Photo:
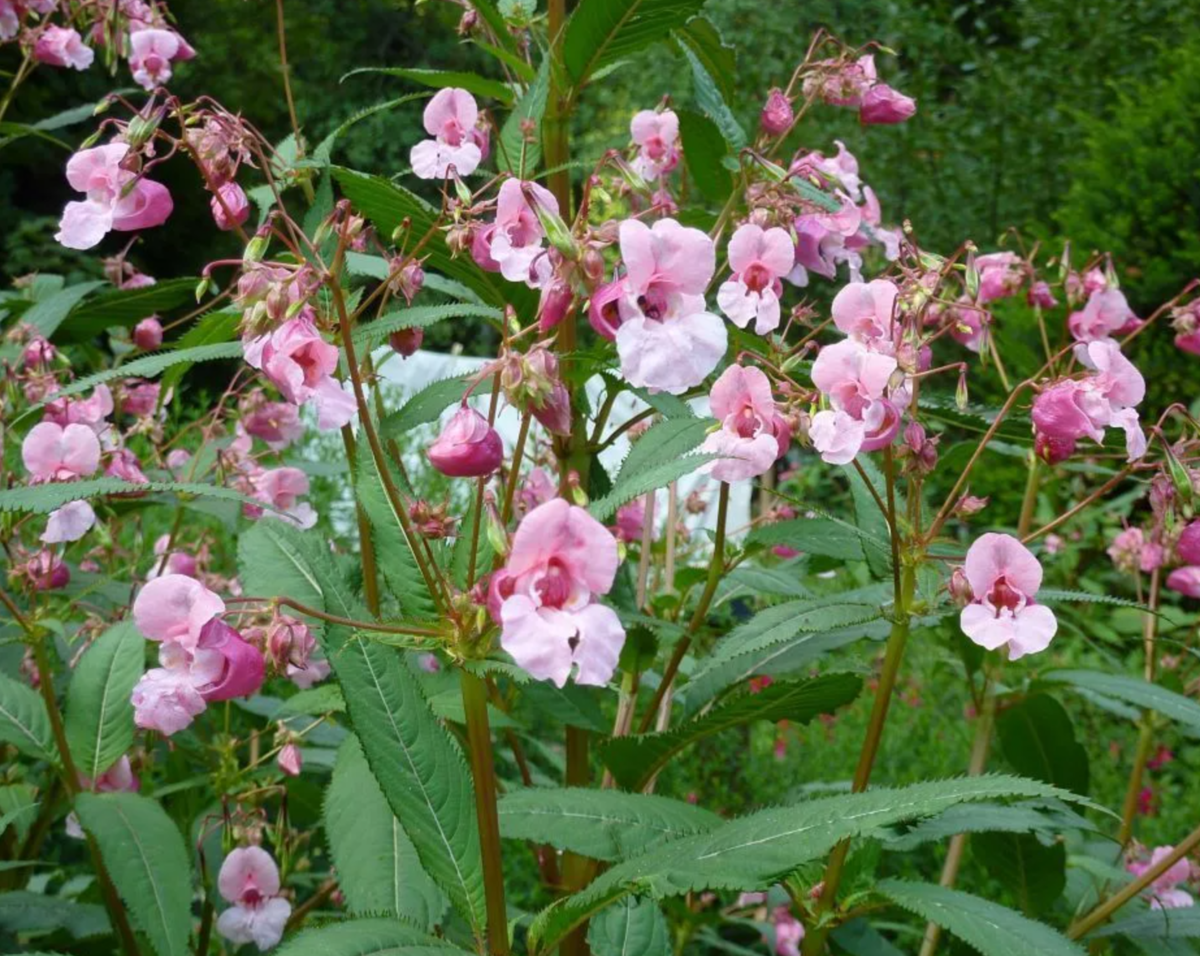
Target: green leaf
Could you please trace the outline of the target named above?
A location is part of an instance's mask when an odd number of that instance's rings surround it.
[[[899,836],[885,838],[885,848],[895,851],[907,851],[929,842],[938,841],[955,834],[976,833],[1036,833],[1052,836],[1064,830],[1094,831],[1096,827],[1090,821],[1057,801],[1031,801],[1011,805],[999,804],[977,804],[954,807],[937,816],[924,821]]]
[[[33,822],[40,804],[38,791],[30,784],[13,784],[0,787],[0,837],[4,834],[9,826],[14,827],[14,835],[19,844],[24,841]]]
[[[715,419],[679,418],[660,421],[653,425],[631,445],[631,449],[622,463],[616,479],[617,486],[655,467],[672,461],[695,450],[705,439],[710,428],[716,425]]]
[[[734,82],[736,75],[736,54],[732,47],[725,45],[715,26],[704,17],[693,17],[682,30],[676,32],[675,37],[691,68],[696,102],[702,112],[716,124],[727,143],[737,152],[749,142],[746,134],[734,116],[729,104],[735,96]]]
[[[453,318],[476,317],[503,321],[503,312],[497,308],[464,302],[443,305],[421,306],[391,311],[377,319],[360,326],[354,331],[355,346],[373,347],[382,342],[394,331],[411,328],[427,328],[437,323]]]
[[[1121,935],[1136,939],[1169,939],[1200,938],[1200,905],[1186,908],[1151,910],[1131,916],[1093,931],[1088,938],[1108,937]]]
[[[997,732],[1004,756],[1018,773],[1086,796],[1089,789],[1089,767],[1086,749],[1078,742],[1070,717],[1059,701],[1047,694],[1038,693],[1027,697],[1014,706],[1003,708],[997,718]]]
[[[464,951],[447,942],[433,938],[404,923],[387,919],[359,919],[329,925],[304,931],[277,950],[278,956],[443,956]]]
[[[706,453],[686,455],[639,471],[636,475],[624,481],[618,482],[611,492],[589,504],[588,511],[593,517],[602,522],[610,518],[621,505],[651,491],[661,488],[721,456]]]
[[[436,421],[447,408],[460,402],[469,384],[470,375],[462,375],[431,383],[410,397],[400,409],[387,415],[380,424],[380,431],[385,438],[399,438],[416,426]],[[483,381],[472,392],[472,396],[490,395],[493,383],[489,377]]]
[[[65,898],[26,891],[14,891],[0,894],[0,929],[10,933],[42,933],[62,929],[77,940],[109,934],[110,930],[107,914],[103,906],[96,904],[79,903]]]
[[[385,914],[405,921],[426,932],[432,932],[445,913],[446,900],[439,888],[422,869],[415,849],[390,807],[368,767],[358,740],[351,735],[341,745],[324,802],[324,823],[339,883],[352,914]]]
[[[399,77],[435,89],[454,87],[464,89],[475,95],[498,100],[505,106],[511,106],[514,99],[511,88],[504,82],[484,77],[472,72],[411,68],[377,67],[363,67],[352,70],[341,77],[341,82],[358,74],[381,74]]]
[[[986,775],[977,777],[925,782],[898,789],[880,788],[812,800],[792,806],[766,809],[732,821],[706,834],[679,839],[609,868],[581,892],[554,903],[536,916],[530,930],[530,956],[545,953],[576,926],[610,904],[634,892],[658,899],[707,889],[764,890],[809,861],[819,859],[843,839],[875,835],[880,829],[937,814],[959,803],[1017,797],[1053,797],[1078,799],[1042,783],[1009,776]]]
[[[279,720],[292,716],[303,715],[313,716],[333,712],[345,712],[345,702],[339,687],[333,683],[324,683],[298,692],[285,700],[276,712],[272,715],[272,719]]]
[[[620,860],[670,840],[711,830],[722,822],[720,818],[707,810],[662,796],[580,788],[533,788],[507,792],[497,804],[502,837],[542,843],[593,859],[611,862]]]
[[[606,720],[594,693],[588,688],[571,682],[561,688],[547,681],[530,681],[522,690],[522,704],[555,722],[604,734],[610,730],[610,722]]]
[[[80,773],[94,781],[111,766],[132,746],[135,731],[134,716],[130,696],[143,671],[146,642],[132,622],[127,620],[109,627],[85,652],[72,673],[66,707],[65,729],[68,745]]]
[[[576,85],[581,86],[598,70],[667,37],[671,31],[683,25],[700,10],[705,0],[581,0],[567,24],[562,50],[567,70]]]
[[[1177,693],[1139,678],[1123,675],[1113,675],[1095,671],[1081,670],[1060,670],[1043,675],[1042,680],[1051,683],[1064,684],[1108,698],[1113,698],[1136,707],[1153,711],[1182,725],[1183,730],[1189,737],[1200,737],[1200,704]]]
[[[76,797],[75,810],[84,829],[96,840],[105,865],[119,894],[126,904],[136,926],[150,941],[158,956],[182,956],[189,953],[188,944],[191,926],[191,868],[181,833],[159,804],[135,793],[82,793]]]
[[[601,758],[619,784],[632,790],[639,789],[678,752],[697,741],[727,729],[757,720],[779,721],[784,719],[803,724],[819,714],[830,713],[854,699],[861,690],[862,679],[852,674],[829,674],[806,680],[777,682],[758,693],[746,693],[717,706],[706,714],[665,732],[614,738],[601,747]]]
[[[890,532],[886,514],[882,510],[864,479],[853,466],[844,466],[843,471],[851,486],[857,527],[864,533],[864,552],[872,572],[876,577],[888,578],[891,574]],[[885,496],[886,482],[884,476],[869,458],[861,456],[858,462],[879,496]],[[883,551],[866,545],[867,538],[889,543]],[[904,514],[903,503],[897,495],[896,508],[898,513]]]
[[[407,95],[372,105],[356,111],[320,142],[312,154],[313,161],[323,166],[329,164],[337,141],[351,128],[364,119],[381,112],[385,112],[403,104],[416,100],[428,98],[431,94],[422,92]]]
[[[247,594],[267,598],[286,596],[304,605],[324,610],[324,590],[308,564],[301,532],[278,521],[259,521],[238,538],[238,558],[239,580]]]
[[[64,341],[83,341],[93,338],[113,326],[130,326],[151,315],[169,311],[193,300],[197,279],[192,277],[161,281],[146,287],[125,290],[115,289],[107,291],[72,309],[61,326],[56,339]]]
[[[973,836],[971,845],[973,857],[980,862],[987,871],[1015,896],[1024,914],[1032,916],[1046,912],[1061,895],[1066,885],[1066,845],[1058,841],[1045,846],[1036,835],[999,832],[985,832]]]
[[[697,187],[706,199],[715,204],[724,203],[733,191],[733,177],[723,162],[729,154],[729,146],[716,123],[702,114],[689,110],[676,110],[679,118],[681,142],[687,167]]]
[[[71,152],[72,148],[69,144],[32,125],[8,121],[0,123],[0,148],[16,140],[26,136],[33,136],[49,142]]]
[[[549,90],[549,59],[544,57],[535,78],[506,120],[501,131],[496,160],[498,171],[511,173],[523,179],[532,178],[542,159],[541,131]],[[527,142],[523,128],[528,122],[536,132]]]
[[[131,483],[115,478],[98,478],[67,482],[51,482],[39,485],[11,488],[0,492],[0,512],[29,512],[46,515],[71,501],[114,495],[134,495],[154,492],[171,493],[184,496],[201,497],[252,504],[263,507],[263,503],[229,488],[207,484],[154,481],[146,483]]]
[[[69,286],[37,302],[24,313],[22,322],[34,327],[46,338],[51,338],[61,324],[80,301],[93,291],[106,283],[98,281],[92,281]]]
[[[864,546],[878,550],[885,549],[887,544],[845,522],[830,518],[817,517],[789,519],[756,527],[747,538],[747,544],[769,547],[783,545],[808,554],[825,556],[842,560],[865,560]]]
[[[38,693],[28,686],[0,673],[0,742],[11,744],[21,752],[32,757],[57,763],[56,749],[43,702]]]
[[[931,884],[885,878],[875,888],[903,908],[946,929],[985,956],[1084,956],[1086,950],[1050,927],[997,904],[963,892]]]
[[[670,933],[664,915],[653,901],[627,898],[603,910],[590,924],[587,936],[588,945],[594,956],[670,956],[672,949]]]

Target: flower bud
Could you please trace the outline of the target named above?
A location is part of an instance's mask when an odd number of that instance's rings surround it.
[[[403,358],[410,357],[420,349],[423,342],[424,330],[420,328],[408,328],[395,331],[389,336],[388,341],[391,348]]]
[[[550,244],[567,259],[573,262],[578,261],[581,254],[569,227],[558,212],[547,205],[540,197],[539,193],[528,184],[522,184],[522,192],[528,204],[536,214]]]
[[[760,121],[763,131],[769,135],[776,136],[786,133],[792,126],[794,119],[794,113],[791,103],[781,89],[773,88],[770,92],[760,114]]]
[[[298,776],[301,772],[303,760],[300,749],[295,743],[290,742],[282,747],[277,757],[277,764],[281,772],[288,776]]]
[[[554,277],[547,285],[543,287],[539,305],[538,320],[539,332],[547,332],[554,328],[571,312],[574,301],[574,296],[569,284],[561,278]]]
[[[458,24],[457,31],[460,36],[467,36],[475,29],[478,23],[478,14],[474,8],[469,7],[464,12]]]
[[[1190,565],[1200,565],[1200,521],[1192,521],[1182,531],[1176,545],[1176,552],[1181,562]]]
[[[159,348],[163,341],[163,328],[157,317],[151,316],[140,321],[133,330],[132,338],[136,347],[144,351],[151,351]]]
[[[948,588],[952,600],[960,607],[971,603],[974,596],[971,586],[962,567],[957,567],[952,571]]]
[[[217,194],[210,200],[210,209],[218,229],[225,231],[231,231],[245,223],[249,216],[250,204],[246,194],[237,183],[232,181],[219,186]]]
[[[1076,448],[1074,439],[1058,438],[1040,432],[1036,435],[1034,450],[1036,455],[1048,464],[1053,465],[1063,462],[1070,458]]]
[[[583,275],[591,288],[602,282],[605,272],[605,260],[602,252],[595,243],[590,243],[585,247],[581,263]]]
[[[430,462],[441,473],[450,477],[480,477],[492,474],[500,465],[503,457],[503,446],[498,434],[481,414],[464,404],[452,417],[442,432],[429,448],[427,452]]]
[[[953,510],[954,514],[960,517],[968,517],[985,509],[989,503],[989,497],[980,497],[968,494],[963,494],[956,503]]]

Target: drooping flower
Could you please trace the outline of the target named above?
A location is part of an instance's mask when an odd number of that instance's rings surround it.
[[[67,203],[56,238],[65,247],[82,250],[94,247],[110,230],[133,231],[160,225],[171,215],[173,204],[169,191],[161,184],[138,176],[122,166],[130,150],[127,143],[112,143],[76,152],[67,163],[66,176],[72,188],[87,195],[87,200]]]
[[[38,62],[57,67],[68,67],[81,71],[90,67],[94,59],[94,51],[84,44],[81,35],[74,29],[50,25],[38,37],[34,45],[33,56]]]
[[[1013,296],[1019,291],[1025,276],[1022,259],[1017,254],[1010,251],[1000,251],[975,257],[974,263],[979,279],[977,303],[982,304]]]
[[[733,275],[719,287],[717,299],[720,309],[740,328],[745,328],[753,318],[757,334],[764,335],[778,328],[780,320],[780,296],[782,292],[782,278],[788,274],[794,265],[794,248],[788,233],[778,226],[764,231],[759,225],[748,223],[738,228],[729,242],[727,253]]]
[[[848,464],[861,450],[872,451],[889,445],[899,431],[900,411],[893,399],[886,397],[889,381],[899,365],[894,357],[870,350],[854,338],[824,347],[813,364],[812,382],[828,399],[831,407],[814,414],[809,431],[813,445],[821,454],[823,460],[832,464]]]
[[[895,312],[899,290],[893,281],[885,279],[877,279],[868,283],[852,282],[843,287],[834,298],[831,308],[833,320],[838,329],[847,335],[865,342],[877,342],[890,343],[895,339],[898,322]]]
[[[221,598],[194,578],[179,574],[167,574],[148,582],[139,592],[133,604],[133,618],[140,632],[149,640],[163,642],[177,642],[189,651],[196,650],[204,625],[225,611],[225,605]]]
[[[640,148],[632,164],[634,171],[649,183],[675,168],[679,160],[679,119],[670,109],[660,112],[645,110],[636,113],[629,124],[632,141]]]
[[[903,123],[916,113],[916,100],[894,89],[886,84],[877,83],[863,95],[860,107],[860,120],[864,125],[887,124]]]
[[[1073,337],[1080,342],[1087,343],[1110,339],[1116,335],[1126,333],[1136,328],[1140,321],[1129,306],[1126,297],[1119,289],[1107,288],[1092,293],[1082,311],[1073,312],[1068,319],[1068,327]]]
[[[132,335],[132,339],[135,346],[144,351],[152,351],[159,348],[163,341],[163,328],[157,316],[150,316],[140,321],[134,328]]]
[[[1033,602],[1041,585],[1043,572],[1037,558],[1016,538],[1008,534],[988,533],[977,539],[968,550],[964,566],[965,575],[973,593],[973,601],[963,608],[960,615],[960,628],[972,642],[991,651],[1006,646],[1010,660],[1045,650],[1056,633],[1057,621],[1051,609]]]
[[[22,459],[34,482],[71,480],[93,474],[99,466],[101,447],[95,432],[85,424],[74,423],[64,426],[52,421],[42,421],[31,429],[22,443]]]
[[[612,588],[618,562],[618,544],[609,531],[582,509],[558,497],[530,511],[519,524],[505,568],[493,574],[489,587],[489,610],[502,627],[501,644],[520,666],[538,680],[550,679],[561,688],[574,671],[576,683],[603,686],[612,677],[626,634],[615,612],[594,600]]]
[[[221,231],[230,231],[245,223],[250,213],[250,202],[242,187],[235,182],[230,181],[218,186],[219,199],[215,194],[210,201],[210,209],[216,225]]]
[[[792,126],[794,119],[794,112],[790,101],[780,88],[773,88],[769,93],[760,114],[760,126],[769,135],[777,136],[787,132]]]
[[[1169,588],[1187,597],[1200,598],[1200,565],[1189,565],[1172,570],[1167,578],[1166,583]]]
[[[39,539],[46,544],[72,542],[83,537],[95,524],[96,516],[88,501],[78,500],[66,504],[50,514],[47,523],[47,527]]]
[[[704,292],[715,271],[715,248],[711,239],[698,229],[686,227],[671,219],[661,219],[649,227],[637,220],[625,220],[619,228],[620,248],[626,271],[622,298],[617,302],[622,322],[615,335],[623,376],[634,386],[678,394],[702,382],[724,356],[727,340],[723,320],[705,310]]]
[[[537,203],[556,216],[559,212],[557,200],[548,190],[538,184],[509,179],[501,185],[498,196],[496,218],[481,234],[488,256],[497,266],[502,275],[510,281],[524,282],[534,287],[541,285],[536,268],[539,259],[545,256],[545,229],[526,195],[527,188]]]
[[[423,115],[423,124],[426,131],[433,139],[425,140],[414,146],[410,153],[410,161],[415,175],[423,179],[444,179],[452,166],[459,176],[467,176],[474,172],[483,160],[483,152],[474,134],[479,114],[476,101],[468,91],[458,88],[443,88],[428,102]]]
[[[285,402],[262,402],[242,417],[241,424],[247,433],[266,442],[268,446],[277,451],[285,448],[304,434],[304,426],[300,419],[296,406]]]
[[[280,942],[291,911],[291,904],[280,896],[280,878],[278,868],[269,854],[259,846],[235,848],[224,860],[218,878],[218,888],[221,895],[230,905],[217,919],[217,931],[234,945],[254,943],[260,951],[268,951]]]
[[[137,484],[147,484],[149,480],[142,470],[141,463],[135,454],[127,449],[120,448],[113,451],[109,463],[104,472],[106,477],[114,477],[126,482]]]
[[[1187,908],[1196,904],[1190,893],[1179,887],[1191,878],[1191,865],[1187,856],[1183,856],[1152,882],[1145,892],[1152,910]],[[1152,867],[1163,861],[1174,851],[1175,846],[1158,846],[1152,851],[1149,861],[1134,861],[1127,864],[1125,869],[1135,877],[1140,877]]]
[[[488,423],[487,419],[469,405],[463,404],[454,414],[438,437],[427,450],[428,459],[438,471],[450,477],[480,477],[492,474],[501,464],[503,457],[503,447],[499,434]]]
[[[708,465],[714,478],[727,482],[743,480],[763,474],[785,453],[790,443],[790,430],[784,420],[777,415],[769,379],[757,368],[731,365],[715,382],[710,394],[710,404],[713,414],[721,423],[720,429],[710,434],[700,448],[702,452],[724,456]]]

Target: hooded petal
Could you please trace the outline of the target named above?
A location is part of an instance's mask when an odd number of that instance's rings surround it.
[[[245,899],[249,893],[252,898],[273,897],[279,893],[280,881],[278,867],[269,853],[258,846],[247,846],[234,849],[226,856],[218,876],[218,888],[221,895],[227,902],[236,903]]]
[[[138,629],[146,638],[156,641],[177,641],[189,651],[194,649],[204,626],[211,620],[225,611],[225,605],[219,596],[192,577],[178,574],[168,574],[148,582],[139,592],[133,606],[133,616]]]
[[[1009,586],[1021,592],[1027,598],[1033,597],[1040,587],[1043,574],[1041,564],[1031,551],[1012,535],[997,533],[989,533],[981,536],[974,541],[968,550],[964,564],[964,570],[973,592],[980,599],[990,591],[997,580],[1003,575]]]
[[[727,345],[725,326],[720,318],[708,312],[697,312],[686,316],[661,322],[635,317],[623,323],[617,331],[616,340],[623,375],[632,385],[679,394],[701,383],[715,368],[725,353]]]
[[[973,603],[963,608],[960,614],[960,627],[964,634],[974,643],[988,650],[994,650],[1007,644],[1017,636],[1017,626],[1012,614],[1003,613],[999,616],[981,604]]]
[[[809,430],[809,435],[815,449],[820,453],[826,463],[843,465],[852,462],[862,446],[865,436],[865,426],[861,421],[840,410],[822,410],[813,417]]]

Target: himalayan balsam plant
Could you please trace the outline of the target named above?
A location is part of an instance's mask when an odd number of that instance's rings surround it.
[[[1128,343],[1174,322],[1181,350],[1200,353],[1200,303],[1190,286],[1148,316],[1133,314],[1107,256],[1029,246],[1012,233],[994,248],[923,249],[919,210],[885,211],[867,179],[883,173],[819,134],[822,113],[853,109],[874,138],[913,118],[919,104],[887,83],[890,51],[819,34],[763,100],[756,130],[741,125],[733,56],[695,0],[462,1],[461,34],[491,59],[487,74],[391,70],[434,91],[381,103],[375,114],[419,98],[425,128],[402,173],[384,176],[337,165],[338,131],[311,139],[290,97],[283,0],[278,3],[282,78],[295,133],[276,145],[210,95],[188,103],[171,93],[172,70],[196,54],[158,0],[0,0],[0,36],[21,54],[0,112],[40,69],[127,70],[145,94],[108,96],[89,138],[64,165],[71,191],[55,238],[71,250],[106,249],[107,288],[34,275],[5,295],[2,523],[4,672],[0,677],[0,945],[75,953],[198,954],[278,947],[290,956],[743,953],[931,953],[964,943],[989,956],[1077,954],[1194,937],[1197,828],[1167,846],[1143,847],[1135,833],[1169,728],[1200,734],[1200,704],[1186,695],[1196,662],[1159,638],[1200,594],[1200,523],[1193,521],[1197,424],[1180,403],[1150,413]],[[734,817],[653,790],[704,739],[756,722],[833,722],[859,697],[867,717],[852,780]],[[879,755],[928,745],[890,732],[887,721],[915,644],[944,649],[945,679],[966,684],[973,746],[962,775],[889,788],[874,773]],[[574,111],[627,57],[652,46],[691,67],[691,96],[646,89],[623,148],[581,157],[570,143]],[[189,165],[231,252],[196,278],[154,280],[136,268],[137,244],[173,227],[163,165]],[[1108,548],[1126,595],[1063,590],[1065,536],[1118,497],[1143,505]],[[1086,757],[1066,707],[1137,721],[1124,805],[1109,809],[1089,799]],[[437,322],[498,347],[483,364],[395,402],[380,367],[403,370]],[[1056,668],[1050,656],[1083,642],[1079,604],[1120,604],[1142,621],[1140,640],[1107,668]],[[1000,454],[1028,475],[1007,503],[970,494]],[[955,889],[968,838],[994,866],[988,897]],[[1008,343],[1031,333],[1034,367],[1017,381]],[[1052,481],[1070,498],[1039,521],[1041,491]],[[520,421],[514,442],[496,427],[506,408]],[[1010,772],[988,772],[998,737]]]

